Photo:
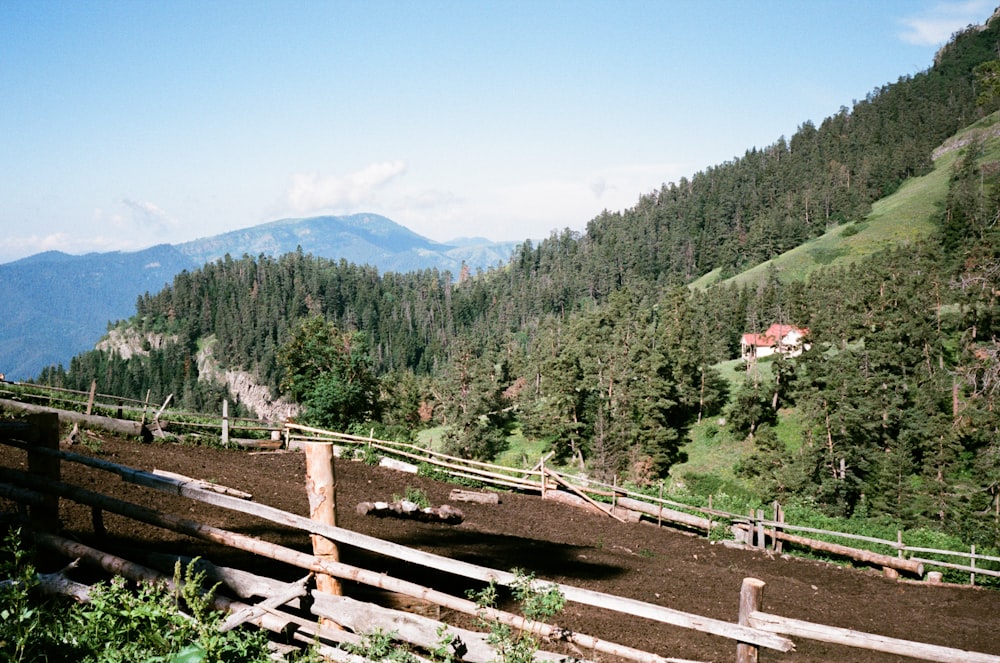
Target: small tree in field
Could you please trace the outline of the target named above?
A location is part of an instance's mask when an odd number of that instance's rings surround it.
[[[331,323],[318,316],[305,319],[294,329],[290,338],[278,351],[278,360],[284,372],[280,389],[305,407],[307,421],[315,425],[336,430],[346,430],[349,425],[378,418],[379,410],[379,386],[372,367],[366,336],[360,332],[343,332]]]

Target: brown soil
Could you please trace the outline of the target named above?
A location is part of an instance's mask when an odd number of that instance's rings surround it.
[[[741,582],[751,576],[765,580],[764,610],[780,615],[899,638],[1000,655],[1000,640],[996,633],[1000,592],[956,586],[933,586],[884,578],[878,571],[736,549],[653,524],[627,524],[532,496],[503,493],[499,505],[454,504],[466,513],[461,525],[447,525],[356,515],[354,506],[362,501],[389,500],[411,488],[422,489],[434,506],[446,503],[453,485],[355,462],[337,461],[338,525],[415,548],[501,570],[523,569],[544,579],[636,599],[700,615],[736,622]],[[167,470],[251,492],[256,500],[297,514],[308,514],[304,483],[304,455],[296,452],[257,455],[174,444],[148,444],[106,439],[97,454],[102,459],[146,470]],[[736,644],[726,639],[572,603],[556,619],[560,626],[664,656],[705,661],[734,661]],[[95,542],[89,509],[63,502],[61,521],[68,532],[105,550],[146,546],[291,579],[304,575],[299,569],[277,569],[266,561],[106,514],[107,538]],[[64,462],[62,472],[64,481],[300,549],[309,550],[308,536],[243,515],[126,484],[112,475]],[[463,595],[477,584],[345,548],[341,560]],[[908,659],[798,639],[796,653],[761,650],[761,661],[892,661]],[[25,454],[0,444],[0,467],[25,467]],[[469,626],[465,616],[442,614],[445,620]],[[608,657],[584,652],[577,654],[606,661]],[[11,505],[0,499],[0,511]],[[73,451],[89,453],[77,445]]]

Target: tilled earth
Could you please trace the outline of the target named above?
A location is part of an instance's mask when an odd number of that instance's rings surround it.
[[[388,501],[412,488],[423,491],[434,506],[447,503],[453,485],[365,464],[337,460],[338,525],[393,542],[499,570],[522,569],[544,579],[634,599],[708,617],[736,622],[741,582],[748,576],[766,581],[763,610],[774,614],[887,636],[1000,655],[1000,592],[959,586],[934,586],[885,578],[877,571],[733,548],[653,524],[628,524],[529,495],[503,493],[499,504],[452,503],[466,514],[462,524],[448,525],[357,515],[354,506],[363,501]],[[296,452],[255,454],[168,443],[149,444],[105,438],[95,454],[78,445],[71,450],[143,470],[166,470],[250,492],[255,501],[307,516],[304,454]],[[664,656],[703,661],[733,661],[736,645],[730,640],[570,602],[555,620],[562,627]],[[61,521],[67,533],[104,550],[147,547],[182,555],[201,556],[219,565],[229,565],[290,580],[304,572],[109,514],[105,516],[106,536],[95,536],[90,509],[62,500]],[[64,461],[61,475],[66,482],[301,550],[310,550],[309,536],[259,519],[127,484],[110,474]],[[343,547],[340,560],[427,585],[464,597],[477,583]],[[795,653],[761,650],[761,661],[902,661],[911,659],[797,639]],[[0,444],[0,467],[26,467],[25,453]],[[469,627],[468,617],[441,612],[442,620]],[[577,651],[578,656],[607,661],[608,655]],[[0,511],[14,506],[0,499]],[[347,593],[362,591],[348,584]]]

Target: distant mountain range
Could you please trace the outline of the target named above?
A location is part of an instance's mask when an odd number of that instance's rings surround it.
[[[107,331],[109,323],[134,316],[137,298],[147,292],[159,292],[181,271],[195,269],[225,256],[276,256],[298,250],[316,256],[375,266],[382,272],[404,272],[434,268],[458,275],[463,263],[474,271],[505,263],[519,242],[492,242],[488,240],[464,238],[447,243],[434,242],[382,216],[371,214],[286,219],[175,245],[165,244],[134,252],[92,253],[78,256],[52,251],[0,265],[0,371],[8,379],[21,380],[36,377],[44,367],[61,363],[65,366],[74,355],[92,348]]]

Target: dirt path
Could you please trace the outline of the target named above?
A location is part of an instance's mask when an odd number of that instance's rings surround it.
[[[1000,655],[1000,592],[957,587],[934,587],[884,579],[878,572],[735,549],[650,524],[626,524],[532,496],[502,493],[500,505],[455,504],[465,512],[465,522],[454,526],[358,516],[353,509],[361,501],[390,500],[412,488],[421,489],[435,506],[446,503],[453,485],[354,462],[337,461],[338,525],[415,548],[501,570],[523,569],[542,578],[735,622],[741,581],[749,575],[765,580],[764,609],[776,614],[895,637]],[[299,453],[260,455],[171,444],[143,444],[107,439],[97,455],[102,459],[146,470],[167,470],[249,491],[256,501],[304,515],[308,512],[304,486],[304,456]],[[728,640],[571,603],[557,620],[560,626],[665,656],[705,661],[733,661],[736,646]],[[124,484],[113,476],[64,462],[63,480],[303,550],[309,547],[308,537],[259,520]],[[263,562],[108,514],[106,546],[148,546],[259,571]],[[476,583],[441,576],[424,569],[347,549],[341,552],[343,560],[440,588],[461,596]],[[799,640],[795,654],[762,651],[761,660],[795,662],[913,660]],[[67,530],[82,539],[93,539],[90,509],[64,504],[61,521]],[[0,445],[0,467],[24,467],[24,453]],[[302,574],[297,569],[274,570],[290,579]],[[443,615],[447,620],[469,625],[463,616]],[[582,656],[609,660],[584,651]],[[3,511],[12,506],[0,500]]]

